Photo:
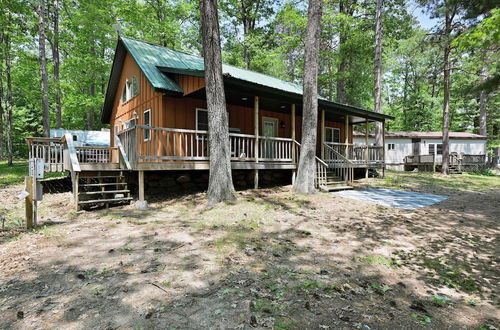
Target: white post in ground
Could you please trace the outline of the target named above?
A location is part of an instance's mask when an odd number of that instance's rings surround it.
[[[325,158],[324,153],[324,147],[323,143],[325,142],[325,111],[323,108],[321,111],[321,144],[320,142],[321,150],[321,159],[323,159]]]
[[[140,170],[142,171],[138,171],[138,178],[139,198],[137,202],[136,200],[136,208],[140,210],[146,210],[148,207],[147,201],[145,200],[144,185],[144,171]]]
[[[256,166],[258,166],[259,158],[259,96],[255,96],[254,99],[254,124],[255,146],[255,158]],[[256,168],[254,171],[254,189],[258,189],[259,174],[259,170]]]
[[[366,163],[365,174],[365,178],[368,178],[369,171],[368,166],[368,154],[369,156],[368,147],[368,119],[365,119],[365,147],[366,147],[365,151],[365,155],[364,155]]]
[[[385,169],[386,165],[385,160],[385,147],[386,149],[385,142],[385,119],[382,124],[382,144],[383,150],[382,148],[383,166],[383,178],[385,178]]]
[[[293,141],[295,141],[296,139],[296,126],[295,128],[296,122],[296,108],[295,104],[291,104],[291,137]],[[295,162],[296,167],[292,171],[292,185],[294,184],[295,180],[298,162],[298,158],[296,154],[296,147],[295,143],[293,142],[292,147],[292,158]]]

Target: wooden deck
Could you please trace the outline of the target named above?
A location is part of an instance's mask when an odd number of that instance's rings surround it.
[[[472,172],[481,171],[486,168],[486,155],[465,155],[454,153],[450,153],[449,160],[449,164],[451,172],[460,173],[463,171],[468,171]],[[442,165],[442,155],[413,155],[404,157],[404,162],[405,170],[410,170],[417,169],[420,171],[436,171],[440,169]]]
[[[28,138],[29,158],[43,158],[47,172],[64,172],[129,170],[136,171],[161,170],[208,170],[209,164],[208,131],[152,127],[138,125],[122,131],[115,137],[115,147],[97,147],[75,146],[70,136],[59,138]],[[292,138],[283,138],[229,133],[229,144],[231,155],[231,164],[233,169],[296,169],[300,152],[300,144]],[[340,176],[345,176],[345,171],[357,168],[384,168],[384,155],[382,147],[367,146],[344,143],[325,143],[321,146],[321,159],[327,167],[335,170]]]

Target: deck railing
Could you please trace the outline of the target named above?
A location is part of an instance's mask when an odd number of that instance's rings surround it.
[[[465,155],[453,153],[450,153],[450,159],[449,163],[453,165],[458,163],[465,164],[484,164],[486,161],[486,155]],[[410,164],[431,164],[435,163],[439,164],[442,163],[442,155],[409,155],[404,158],[405,163]]]
[[[43,159],[46,167],[46,171],[51,172],[58,172],[63,171],[64,165],[64,144],[60,138],[27,138],[26,141],[28,145],[29,153],[29,158],[38,158]]]
[[[208,131],[153,127],[138,125],[117,133],[131,163],[147,161],[153,162],[158,161],[204,161],[209,160]],[[268,137],[260,136],[258,140],[258,161],[293,162],[293,140],[289,138]],[[232,161],[256,161],[256,135],[229,133],[229,145]]]
[[[87,163],[91,164],[98,163],[102,164],[103,163],[116,163],[118,159],[118,147],[106,147],[84,146],[78,146],[80,147],[75,147],[76,151],[77,158],[80,163]]]
[[[334,155],[332,151],[348,159],[353,163],[360,164],[384,163],[384,151],[382,146],[370,146],[345,143],[339,143],[325,142],[323,145],[324,150],[323,151],[326,163],[330,160],[329,157]]]

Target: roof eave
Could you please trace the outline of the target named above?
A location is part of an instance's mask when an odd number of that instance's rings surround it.
[[[101,112],[101,122],[105,124],[109,124],[113,105],[116,94],[118,82],[121,72],[125,58],[126,50],[121,39],[118,39],[113,60],[111,72],[108,82],[104,103]]]

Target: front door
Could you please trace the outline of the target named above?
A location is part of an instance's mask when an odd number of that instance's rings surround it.
[[[413,151],[413,155],[415,156],[419,156],[420,154],[420,147],[421,139],[412,139]]]
[[[278,119],[274,118],[263,117],[263,137],[277,137],[277,131]],[[275,158],[275,152],[276,148],[275,145],[276,141],[272,140],[266,139],[263,145],[262,155],[264,155],[264,158]]]

